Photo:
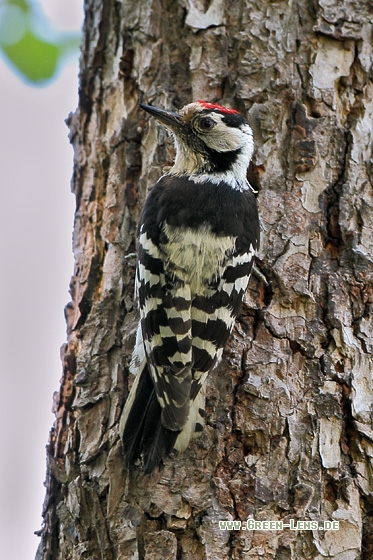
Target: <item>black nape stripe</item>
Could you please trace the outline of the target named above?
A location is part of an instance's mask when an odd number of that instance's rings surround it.
[[[224,111],[220,111],[216,108],[212,109],[207,109],[201,113],[208,115],[212,112],[217,113],[222,116],[222,121],[228,126],[238,128],[245,124],[249,124],[246,118],[241,115],[242,114],[236,113],[228,113]]]
[[[234,150],[226,152],[220,152],[213,150],[206,146],[205,147],[208,156],[210,167],[209,171],[218,172],[225,172],[232,168],[238,157],[241,152],[241,148]]]
[[[243,125],[244,124],[248,124],[248,122],[242,115],[233,113],[231,114],[223,114],[222,119],[224,123],[228,126],[237,128]]]

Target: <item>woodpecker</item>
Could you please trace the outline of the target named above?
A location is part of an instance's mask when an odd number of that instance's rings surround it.
[[[128,470],[139,464],[145,473],[151,473],[171,454],[185,450],[193,433],[203,430],[205,411],[205,388],[208,374],[217,364],[240,309],[243,297],[248,285],[254,257],[259,248],[260,230],[256,198],[246,176],[254,145],[252,131],[246,119],[236,110],[205,101],[199,101],[186,105],[178,113],[143,104],[139,106],[166,126],[173,136],[176,150],[174,165],[160,178],[147,197],[138,226],[138,247],[136,281],[140,313],[140,320],[130,369],[136,376],[121,417],[120,430],[125,462]]]

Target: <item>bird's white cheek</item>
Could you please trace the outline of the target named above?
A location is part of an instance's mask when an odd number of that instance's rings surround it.
[[[210,134],[206,135],[205,139],[205,143],[212,149],[219,152],[234,151],[244,146],[247,140],[241,131],[233,128],[227,129],[224,125],[224,129],[221,128],[222,125],[218,125]]]

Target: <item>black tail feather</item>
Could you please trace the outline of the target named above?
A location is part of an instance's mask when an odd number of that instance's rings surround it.
[[[138,374],[140,378],[136,380],[135,395],[129,395],[128,399],[133,401],[130,409],[127,414],[125,408],[124,412],[127,417],[124,422],[123,431],[121,435],[122,439],[124,459],[128,469],[133,468],[138,459],[142,460],[143,469],[146,474],[153,472],[172,451],[179,432],[180,431],[172,431],[164,427],[161,422],[161,407],[157,399],[153,383],[146,362],[144,367]]]

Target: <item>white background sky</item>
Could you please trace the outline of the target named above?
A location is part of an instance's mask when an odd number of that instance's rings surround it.
[[[59,348],[66,339],[63,309],[69,300],[68,287],[73,270],[71,243],[74,208],[74,197],[70,192],[73,152],[68,140],[68,130],[63,120],[77,107],[77,58],[62,69],[57,79],[41,89],[26,84],[0,59],[0,237],[1,241],[0,266],[0,425],[2,430],[0,460],[0,558],[6,560],[33,560],[40,539],[32,533],[41,527],[41,511],[45,493],[45,447],[54,418],[51,412],[53,391],[58,390],[61,373]],[[82,0],[41,0],[43,9],[55,28],[64,31],[78,31],[82,22]]]

